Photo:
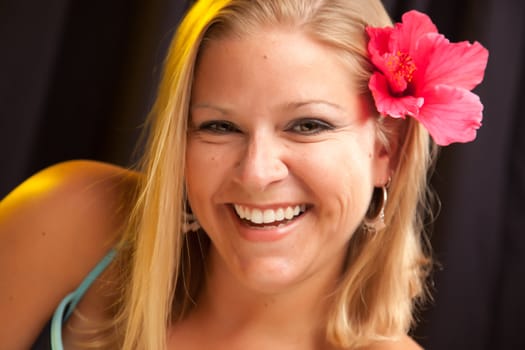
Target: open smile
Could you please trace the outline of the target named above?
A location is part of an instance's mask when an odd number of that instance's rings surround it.
[[[258,225],[265,226],[269,226],[268,224],[275,226],[285,224],[293,220],[303,214],[308,208],[307,204],[302,204],[286,206],[274,208],[261,208],[249,207],[237,204],[233,204],[234,211],[241,220],[253,226]]]

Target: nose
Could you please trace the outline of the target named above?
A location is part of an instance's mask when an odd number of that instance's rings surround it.
[[[283,160],[284,150],[284,146],[277,136],[261,133],[247,138],[245,149],[242,153],[241,157],[236,166],[236,178],[237,182],[247,189],[254,191],[263,191],[272,184],[276,183],[285,178],[288,174],[288,168],[286,164]]]

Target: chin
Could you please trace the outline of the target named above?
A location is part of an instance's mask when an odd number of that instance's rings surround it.
[[[271,257],[263,258],[259,257],[250,261],[246,261],[242,262],[241,272],[240,270],[238,277],[245,286],[251,290],[266,294],[273,294],[283,292],[297,284],[304,279],[305,272],[297,266],[293,266],[286,258],[281,258]]]

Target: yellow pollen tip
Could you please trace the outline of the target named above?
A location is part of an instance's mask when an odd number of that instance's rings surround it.
[[[404,80],[407,82],[411,82],[413,78],[413,75],[416,70],[416,66],[412,58],[409,54],[399,51],[394,54],[390,54],[387,59],[386,65],[391,74],[393,75],[396,80]]]

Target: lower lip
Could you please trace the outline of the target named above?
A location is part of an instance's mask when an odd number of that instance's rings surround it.
[[[242,220],[233,212],[232,214],[237,224],[240,235],[246,240],[252,242],[271,242],[279,240],[284,238],[292,233],[294,228],[300,220],[301,221],[306,213],[304,213],[290,221],[286,222],[286,224],[282,224],[279,226],[271,226],[271,224],[267,225],[269,226],[259,227],[251,226],[246,222]]]

